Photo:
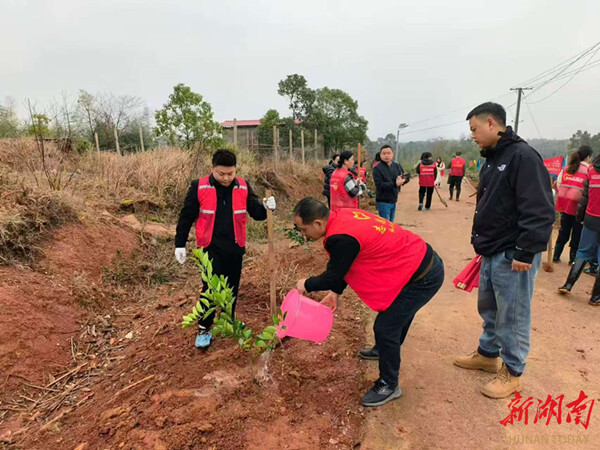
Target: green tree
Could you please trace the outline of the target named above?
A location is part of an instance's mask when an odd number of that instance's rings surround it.
[[[368,121],[362,116],[358,114],[358,102],[342,90],[325,87],[316,91],[315,101],[311,112],[307,118],[307,125],[317,129],[323,136],[324,149],[326,154],[333,150],[341,150],[348,147],[353,147],[358,143],[363,143],[367,141],[367,135]]]
[[[261,124],[257,128],[258,142],[262,145],[273,145],[273,126],[280,125],[281,119],[278,111],[274,109],[269,109],[264,115],[261,119]]]
[[[600,147],[600,133],[592,136],[588,131],[579,130],[570,137],[569,149],[576,149],[582,145],[588,145],[592,147],[596,152]]]
[[[50,131],[49,127],[50,119],[44,114],[32,114],[31,119],[31,123],[28,127],[28,134],[36,137],[41,139],[50,136]]]
[[[203,99],[202,95],[194,92],[186,85],[179,83],[174,88],[173,92],[169,97],[169,102],[164,104],[162,109],[155,112],[156,127],[155,131],[157,135],[166,137],[174,145],[182,146],[189,150],[195,145],[213,148],[223,144],[222,133],[220,124],[214,120],[211,105]]]
[[[285,80],[281,80],[278,85],[278,95],[289,97],[289,107],[292,113],[292,120],[304,120],[310,112],[315,99],[315,91],[309,88],[306,80],[304,76],[296,74],[288,75]]]
[[[15,105],[13,99],[8,99],[4,104],[0,104],[0,138],[14,138],[20,136],[20,122],[15,110]]]

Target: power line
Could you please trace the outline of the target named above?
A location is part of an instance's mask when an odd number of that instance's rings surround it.
[[[526,105],[530,116],[533,122],[538,134],[539,138],[542,139],[542,136],[539,129],[534,117],[532,113],[532,111],[526,97],[522,98],[524,99]]]
[[[570,82],[574,77],[580,73],[582,69],[586,67],[589,62],[593,59],[598,51],[600,51],[600,48],[599,48],[595,50],[595,51],[589,59],[577,70],[575,72],[569,79],[552,92],[542,99],[531,103],[532,104],[540,103],[541,102],[547,99],[552,96],[560,90]],[[542,87],[544,86],[540,86],[540,88]]]
[[[577,54],[537,75],[517,85],[521,86],[526,85],[531,85],[537,81],[543,78],[553,72],[560,71],[564,70],[563,65],[569,67],[582,58],[600,44],[600,41],[590,47]],[[570,61],[574,59],[571,63]]]
[[[406,132],[399,133],[399,136],[407,135],[408,134],[412,134],[423,131],[450,126],[465,122],[464,120],[460,120],[455,122],[424,128],[423,128]]]
[[[456,109],[446,113],[434,116],[424,119],[419,120],[414,122],[407,122],[412,126],[417,125],[417,124],[425,122],[449,115],[457,112],[464,111],[468,109],[472,109],[473,105],[471,103],[471,105]],[[491,99],[490,101],[494,101],[506,96],[510,94],[510,92],[506,93]],[[407,133],[401,133],[404,134],[409,134]]]

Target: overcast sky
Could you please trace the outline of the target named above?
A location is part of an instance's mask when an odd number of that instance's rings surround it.
[[[79,89],[140,96],[152,110],[162,107],[174,85],[183,81],[212,104],[216,120],[260,118],[270,107],[288,115],[286,100],[277,95],[277,82],[293,72],[304,75],[312,88],[327,87],[343,89],[359,102],[359,112],[368,120],[370,139],[395,131],[401,121],[409,124],[401,141],[458,136],[469,131],[466,122],[423,131],[418,130],[459,121],[478,103],[504,95],[496,101],[508,106],[517,99],[509,89],[558,64],[600,41],[600,0],[513,0],[492,2],[480,0],[295,0],[181,1],[138,0],[0,0],[0,98],[11,96],[21,103],[27,97],[44,104],[65,91],[75,98]],[[533,105],[560,86],[566,79],[530,95],[531,108],[539,133],[526,106],[522,110],[521,135],[527,138],[566,138],[579,128],[600,133],[600,66],[582,72],[549,99]]]

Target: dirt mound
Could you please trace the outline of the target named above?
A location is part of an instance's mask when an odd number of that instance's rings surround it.
[[[240,351],[233,342],[217,339],[207,353],[200,352],[193,347],[193,332],[179,330],[181,316],[188,311],[197,294],[200,281],[195,269],[189,266],[177,283],[162,286],[156,291],[155,300],[142,307],[123,309],[111,325],[113,332],[110,345],[107,339],[97,338],[101,343],[93,360],[82,371],[82,378],[72,378],[71,384],[84,383],[84,373],[94,374],[94,381],[64,403],[68,406],[79,405],[74,411],[47,426],[45,432],[34,432],[58,414],[28,424],[28,433],[17,440],[26,448],[73,448],[85,441],[90,449],[122,446],[126,448],[313,448],[331,446],[350,448],[358,442],[362,411],[358,402],[365,385],[356,352],[363,344],[363,306],[354,298],[348,298],[337,316],[331,336],[323,345],[289,339],[271,355],[268,366],[269,381],[261,386],[254,383],[251,374],[251,356]],[[264,326],[268,313],[262,248],[252,250],[256,260],[244,270],[240,295],[239,314],[254,330]],[[309,252],[301,248],[288,249],[285,241],[278,248],[280,273],[288,271],[291,261],[301,262],[289,277],[281,277],[281,291],[287,291],[298,276],[316,272],[325,266],[325,254],[318,245]]]
[[[118,251],[130,253],[137,244],[137,236],[116,226],[98,226],[87,228],[80,224],[73,224],[55,231],[52,241],[44,251],[45,257],[36,264],[37,271],[27,268],[14,268],[8,267],[0,269],[0,303],[4,309],[0,319],[0,366],[5,377],[0,385],[0,399],[6,398],[7,391],[17,389],[24,381],[30,384],[44,384],[50,374],[61,371],[72,363],[72,337],[76,335],[90,316],[90,311],[85,309],[73,291],[73,280],[78,279],[87,285],[100,283],[104,267],[110,266]]]

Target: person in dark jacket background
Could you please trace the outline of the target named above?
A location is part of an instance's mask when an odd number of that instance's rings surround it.
[[[326,197],[329,208],[330,206],[330,182],[331,176],[336,169],[338,164],[339,158],[339,154],[333,154],[331,159],[328,164],[327,164],[321,168],[325,176],[322,195]]]
[[[569,272],[566,283],[558,291],[563,294],[569,293],[581,274],[587,262],[597,261],[600,254],[600,155],[595,158],[591,167],[589,167],[587,178],[584,185],[584,191],[579,203],[575,220],[579,223],[583,223],[583,227],[574,263]],[[600,274],[597,273],[589,304],[593,306],[600,306]]]
[[[531,305],[535,280],[541,264],[541,254],[546,248],[555,218],[554,205],[548,174],[540,155],[506,125],[506,112],[501,105],[489,102],[476,107],[467,116],[472,135],[486,161],[481,169],[471,241],[476,252],[482,256],[478,296],[478,311],[483,320],[483,331],[476,351],[467,356],[457,358],[454,363],[461,368],[482,370],[497,373],[496,377],[482,388],[482,394],[492,398],[505,398],[521,388],[521,379],[530,345]],[[503,362],[498,372],[499,357]]]
[[[402,166],[398,163],[393,161],[393,151],[390,145],[383,145],[379,152],[381,161],[373,168],[373,177],[376,188],[376,206],[380,217],[388,220],[393,223],[395,218],[396,204],[398,199],[398,195],[401,186],[407,182]]]
[[[211,175],[192,181],[180,215],[176,230],[175,245],[175,258],[182,265],[186,260],[186,245],[191,227],[196,222],[196,246],[204,248],[212,260],[214,274],[226,276],[236,299],[233,304],[232,317],[234,316],[240,282],[243,256],[245,252],[246,229],[247,213],[255,220],[265,220],[267,216],[266,208],[275,210],[276,204],[274,197],[266,198],[261,202],[245,179],[236,176],[236,155],[228,150],[217,150],[213,156]],[[211,342],[210,328],[213,324],[214,313],[205,319],[199,321],[199,328],[195,343],[198,348],[207,349]],[[203,291],[207,290],[207,284],[203,281]]]

